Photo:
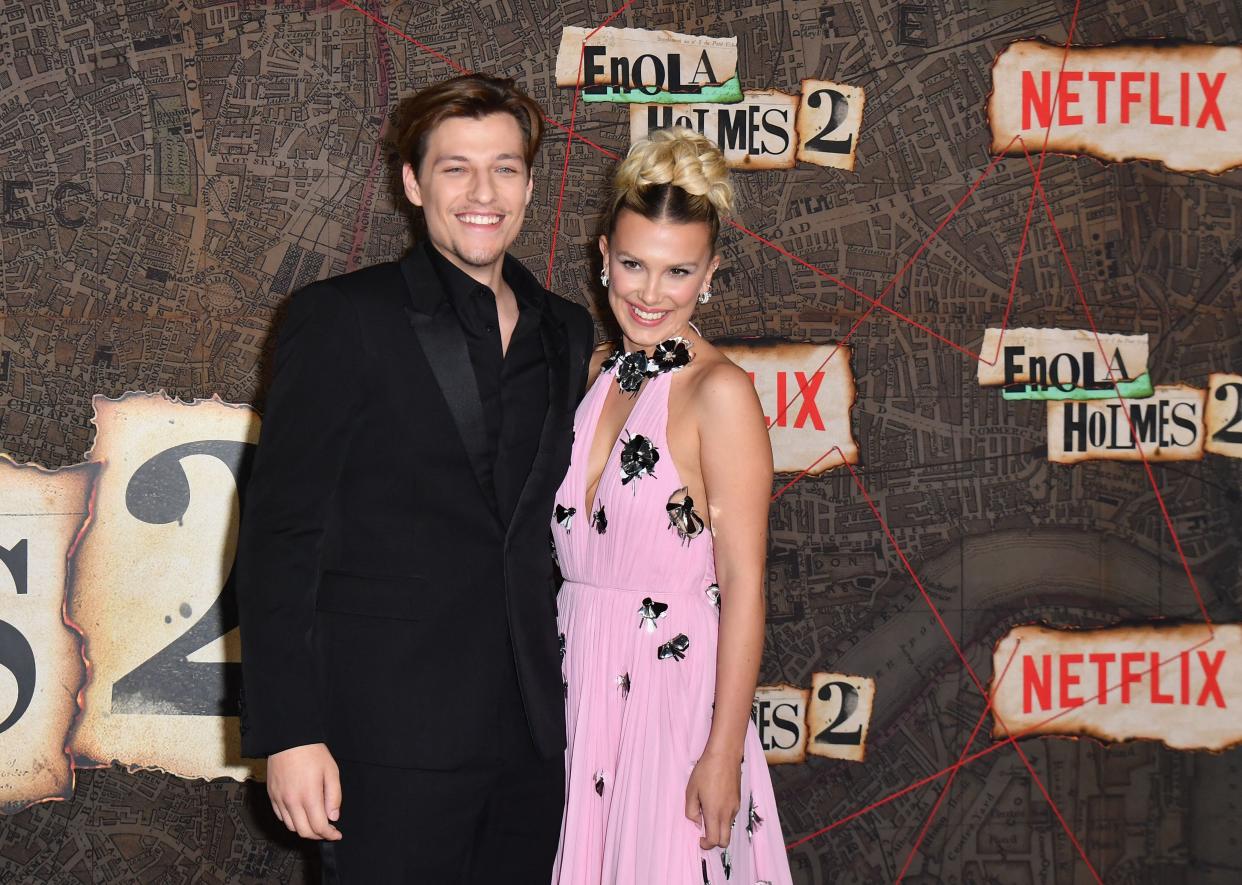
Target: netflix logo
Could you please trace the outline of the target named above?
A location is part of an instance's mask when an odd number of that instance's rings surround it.
[[[1242,741],[1242,716],[1237,715],[1242,699],[1242,624],[1150,625],[1096,629],[1059,629],[1030,625],[1013,628],[994,648],[991,692],[994,708],[993,737],[1003,739],[1013,735],[1089,735],[1109,742],[1137,739],[1158,740],[1173,748],[1220,750]]]
[[[993,88],[987,105],[994,152],[1036,153],[1046,145],[1047,151],[1088,156],[1107,161],[1154,160],[1176,171],[1223,172],[1242,164],[1242,50],[1242,46],[1198,44],[1163,41],[1070,49],[1036,40],[1011,43],[997,58],[992,70]]]
[[[726,355],[746,371],[754,383],[770,433],[776,472],[818,474],[845,463],[857,463],[858,447],[852,435],[850,414],[856,395],[849,348],[832,344],[799,343],[761,339],[744,339],[716,343]]]
[[[1217,102],[1228,75],[1224,72],[1183,71],[1177,74],[1176,85],[1165,82],[1165,107],[1173,113],[1161,112],[1162,90],[1160,71],[1091,71],[1067,70],[1057,78],[1053,89],[1054,74],[1047,70],[1036,72],[1025,70],[1022,74],[1022,129],[1032,129],[1032,120],[1042,130],[1051,124],[1055,106],[1057,126],[1104,125],[1114,122],[1123,125],[1155,125],[1190,127],[1201,129],[1211,127],[1221,132],[1228,131]],[[1166,94],[1171,90],[1176,97],[1171,104]]]

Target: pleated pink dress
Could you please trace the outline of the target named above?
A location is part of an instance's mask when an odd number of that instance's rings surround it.
[[[565,582],[558,595],[558,623],[562,639],[567,721],[566,804],[552,882],[561,885],[786,885],[791,882],[771,781],[755,725],[748,723],[742,768],[740,806],[728,849],[699,849],[700,827],[685,817],[685,790],[693,768],[706,743],[712,719],[719,623],[713,540],[707,529],[693,535],[695,523],[681,510],[681,533],[666,505],[683,484],[669,455],[666,436],[671,372],[648,378],[607,462],[593,500],[585,502],[588,454],[607,390],[614,384],[615,365],[594,384],[576,412],[571,468],[557,494],[552,536]]]

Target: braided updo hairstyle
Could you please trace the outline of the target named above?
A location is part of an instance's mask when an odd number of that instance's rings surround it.
[[[733,208],[734,193],[723,154],[715,144],[704,136],[686,128],[671,128],[652,131],[648,137],[633,144],[614,174],[612,199],[605,220],[604,228],[609,237],[613,234],[618,216],[623,209],[629,209],[652,221],[705,222],[710,226],[710,241],[714,250],[722,218],[727,217]]]

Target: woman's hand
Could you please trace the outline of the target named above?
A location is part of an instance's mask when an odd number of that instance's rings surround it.
[[[732,826],[740,807],[741,758],[737,755],[706,751],[693,768],[687,787],[685,811],[687,818],[699,824],[704,833],[699,846],[705,851],[716,847],[726,848],[729,844]]]

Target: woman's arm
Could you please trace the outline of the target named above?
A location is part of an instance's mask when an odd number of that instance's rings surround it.
[[[712,366],[701,382],[695,401],[698,420],[700,463],[714,539],[717,580],[720,590],[720,624],[714,712],[707,744],[690,786],[697,787],[705,835],[701,846],[728,845],[729,827],[740,803],[738,777],[763,647],[765,611],[764,584],[768,517],[773,470],[771,447],[759,401],[749,377],[734,364],[725,362]],[[693,810],[688,794],[688,813]]]

